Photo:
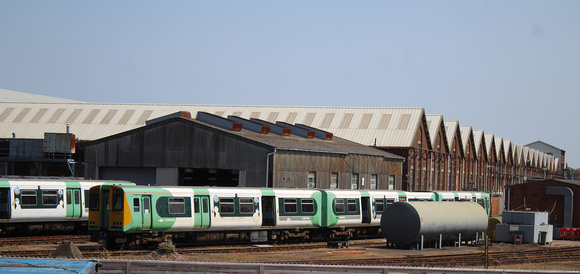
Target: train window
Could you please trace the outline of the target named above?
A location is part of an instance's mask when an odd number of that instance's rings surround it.
[[[334,208],[336,213],[343,213],[345,212],[345,208],[344,201],[343,199],[335,199],[334,202]]]
[[[203,198],[202,201],[203,209],[203,213],[208,213],[209,211],[209,207],[208,200],[207,198]]]
[[[134,198],[133,200],[133,204],[134,212],[140,212],[140,202],[139,198]]]
[[[233,198],[221,198],[219,199],[220,207],[220,212],[223,214],[231,214],[235,213],[234,200]]]
[[[67,190],[66,193],[67,205],[71,205],[72,203],[72,192],[71,190]]]
[[[384,210],[384,199],[377,199],[375,203],[375,210],[378,212],[383,212]]]
[[[484,204],[482,199],[477,199],[477,203],[483,207],[484,207]]]
[[[120,189],[114,189],[113,192],[112,201],[113,205],[112,210],[115,211],[122,211],[123,209],[123,197],[124,199],[123,191]]]
[[[200,213],[200,207],[199,198],[194,198],[194,213]]]
[[[74,204],[76,204],[76,205],[80,204],[80,190],[79,192],[78,190],[74,192]]]
[[[301,205],[302,213],[314,213],[314,200],[312,199],[302,199],[301,201]]]
[[[36,205],[37,203],[37,201],[36,190],[22,190],[21,193],[21,204],[24,205]]]
[[[357,203],[356,199],[347,199],[347,206],[348,212],[357,212]]]
[[[239,199],[240,213],[252,213],[254,212],[253,199],[254,198],[241,198]]]
[[[185,199],[183,198],[169,198],[168,201],[169,214],[184,214],[185,212]]]
[[[297,213],[297,200],[295,199],[284,199],[284,212],[287,213]]]
[[[386,205],[387,207],[397,201],[395,200],[397,199],[390,198],[388,199],[386,199]]]
[[[43,190],[42,193],[42,201],[43,205],[57,205],[58,203],[57,195],[57,191],[55,190]]]
[[[92,188],[89,192],[89,209],[92,210],[99,210],[99,189],[97,188],[93,189]]]

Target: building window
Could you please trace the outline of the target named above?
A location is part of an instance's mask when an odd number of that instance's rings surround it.
[[[395,179],[395,175],[389,175],[388,180],[388,190],[394,190]]]
[[[351,175],[351,189],[358,189],[359,187],[358,188],[359,182],[359,175],[358,173],[354,173],[352,174]]]
[[[370,187],[371,190],[376,190],[377,188],[377,176],[378,178],[377,174],[371,174]]]
[[[339,188],[338,179],[338,173],[334,173],[334,172],[330,174],[330,189],[335,189]]]
[[[307,188],[312,189],[316,188],[316,173],[314,172],[308,172],[308,179]]]

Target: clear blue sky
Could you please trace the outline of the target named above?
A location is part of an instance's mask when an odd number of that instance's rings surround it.
[[[0,88],[90,102],[124,103],[209,104],[384,107],[424,107],[428,114],[443,114],[446,120],[455,120],[524,145],[539,139],[567,151],[567,159],[571,167],[580,168],[580,1],[234,1],[0,1]]]

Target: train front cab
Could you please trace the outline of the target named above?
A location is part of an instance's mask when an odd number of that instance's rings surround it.
[[[88,200],[88,227],[89,233],[92,242],[97,242],[101,239],[105,239],[109,225],[109,217],[110,195],[110,189],[112,185],[120,185],[135,186],[135,183],[129,182],[106,182],[102,184],[94,186],[89,189]]]

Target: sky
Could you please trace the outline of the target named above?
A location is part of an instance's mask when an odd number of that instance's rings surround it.
[[[442,114],[445,120],[458,120],[461,125],[469,125],[523,145],[540,140],[566,151],[566,159],[570,167],[580,169],[580,1],[293,1],[68,1],[12,1],[0,0],[0,89],[4,89],[89,102],[112,103],[198,104],[239,105],[381,107],[423,107],[427,114]]]

